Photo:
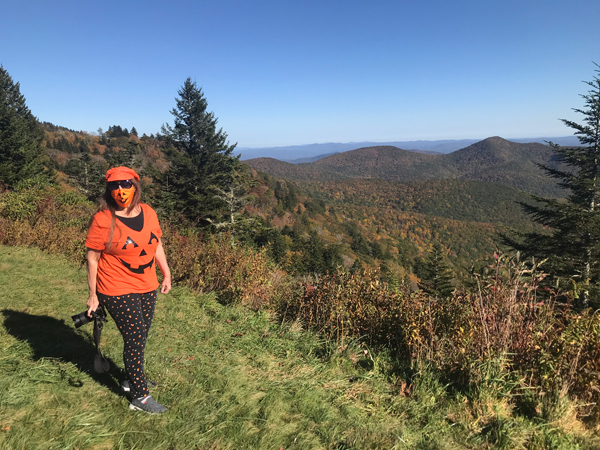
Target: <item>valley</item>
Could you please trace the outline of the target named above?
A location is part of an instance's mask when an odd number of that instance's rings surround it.
[[[271,258],[287,271],[296,274],[333,272],[339,265],[353,270],[379,266],[394,279],[407,279],[415,286],[419,279],[418,268],[428,257],[435,243],[440,243],[457,283],[472,268],[482,264],[499,248],[503,248],[501,235],[516,230],[528,232],[538,229],[522,210],[520,203],[532,203],[530,193],[552,197],[564,196],[560,188],[542,172],[538,163],[556,167],[550,147],[537,143],[516,143],[493,136],[448,154],[426,154],[388,146],[361,148],[331,155],[309,163],[292,164],[268,158],[242,161],[246,173],[244,182],[250,199],[240,212],[259,221],[241,233],[239,238],[258,248],[266,248]],[[168,147],[160,137],[129,135],[115,125],[101,137],[45,124],[46,146],[55,168],[67,183],[86,193],[90,199],[97,198],[102,171],[109,166],[125,164],[135,167],[142,176],[147,200],[165,217],[169,210],[164,197],[154,184],[169,165],[165,153]],[[96,182],[81,178],[81,173],[89,173]]]
[[[415,267],[422,263],[437,241],[445,249],[447,261],[458,278],[490,257],[497,248],[503,249],[502,234],[516,230],[527,232],[540,229],[522,209],[521,205],[534,202],[530,194],[560,198],[565,193],[539,169],[538,163],[556,167],[550,147],[536,143],[521,144],[494,137],[446,155],[433,155],[411,152],[393,147],[370,147],[337,154],[310,163],[292,164],[267,158],[244,161],[257,171],[255,176],[279,179],[279,189],[288,192],[292,185],[305,195],[298,197],[302,207],[288,204],[288,210],[283,214],[285,195],[280,193],[270,206],[272,211],[279,209],[279,214],[270,214],[263,208],[262,215],[281,229],[285,226],[295,228],[299,234],[306,234],[311,229],[316,229],[320,238],[329,245],[337,246],[346,266],[355,265],[357,260],[363,265],[382,266],[401,277],[413,274]]]

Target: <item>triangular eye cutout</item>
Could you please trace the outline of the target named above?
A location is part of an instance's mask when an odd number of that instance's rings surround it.
[[[132,238],[128,236],[126,241],[122,249],[126,249],[127,245],[133,244],[134,248],[137,248],[138,246],[138,245]]]
[[[151,244],[155,239],[158,243],[159,239],[155,236],[155,234],[151,232],[150,237],[150,239],[148,244]]]
[[[145,250],[142,250],[142,251],[139,256],[146,256],[147,254]]]

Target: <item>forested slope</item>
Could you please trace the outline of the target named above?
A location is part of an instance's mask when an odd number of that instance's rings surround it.
[[[425,155],[388,146],[368,147],[338,154],[310,163],[294,165],[264,158],[244,161],[250,166],[275,176],[312,181],[339,180],[350,178],[372,178],[404,182],[450,179],[457,179],[483,181],[507,185],[511,187],[544,196],[560,196],[565,195],[552,179],[544,175],[539,164],[555,167],[552,155],[552,149],[548,146],[536,143],[521,144],[508,141],[498,137],[492,137],[447,155]]]
[[[526,227],[531,225],[530,217],[524,212],[519,203],[528,203],[532,201],[530,196],[525,192],[503,185],[478,181],[450,179],[402,183],[383,180],[361,179],[352,179],[333,182],[299,182],[301,186],[317,197],[337,206],[347,205],[387,207],[455,220],[496,223],[519,227]]]

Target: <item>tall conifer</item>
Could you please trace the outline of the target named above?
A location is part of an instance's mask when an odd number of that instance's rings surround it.
[[[14,82],[6,70],[0,65],[0,181],[9,186],[44,173],[47,159],[42,143],[44,134],[38,122],[26,105],[24,96],[20,92],[20,84]],[[48,176],[52,172],[47,172]]]
[[[452,275],[444,257],[442,245],[436,242],[433,245],[432,251],[419,272],[421,278],[420,287],[429,294],[439,298],[444,298],[450,296],[454,289],[452,282]]]
[[[235,145],[229,145],[226,133],[221,129],[217,129],[217,119],[213,112],[207,111],[208,104],[201,90],[189,77],[178,92],[179,96],[176,100],[176,105],[171,112],[174,117],[174,126],[164,125],[162,131],[171,147],[169,158],[171,165],[163,184],[168,187],[169,194],[166,198],[172,199],[172,212],[184,214],[187,218],[196,221],[204,221],[220,216],[224,203],[215,196],[215,187],[227,190],[232,181],[239,160],[231,155]]]
[[[581,147],[561,147],[551,143],[557,160],[563,164],[563,169],[555,169],[545,166],[541,166],[549,176],[557,179],[560,186],[568,191],[566,201],[533,196],[539,205],[523,205],[526,211],[532,214],[535,221],[545,226],[551,231],[547,234],[537,233],[524,234],[520,240],[507,239],[509,243],[526,255],[548,258],[548,267],[556,275],[565,279],[571,279],[581,286],[580,307],[599,306],[600,280],[600,77],[594,76],[593,81],[585,82],[590,88],[587,94],[582,95],[585,107],[573,110],[583,115],[583,124],[563,119],[563,123],[574,130],[581,143]]]

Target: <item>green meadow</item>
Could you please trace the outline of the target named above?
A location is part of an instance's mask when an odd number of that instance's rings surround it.
[[[123,342],[112,320],[105,324],[101,346],[112,367],[108,374],[98,375],[91,369],[95,350],[91,335],[92,323],[76,331],[69,316],[85,310],[87,289],[85,269],[61,257],[25,247],[0,247],[0,449],[417,449],[485,449],[490,448],[565,449],[600,449],[600,439],[575,419],[575,406],[568,403],[553,417],[543,421],[515,414],[509,400],[482,396],[476,400],[449,393],[447,389],[427,373],[417,374],[410,385],[393,372],[394,362],[384,354],[375,354],[358,342],[342,348],[330,348],[314,334],[303,331],[300,323],[283,323],[266,311],[256,312],[240,306],[222,306],[212,294],[198,295],[178,286],[168,295],[160,295],[146,351],[147,376],[159,384],[150,393],[170,410],[159,417],[131,411],[118,386],[124,375],[121,355]]]

